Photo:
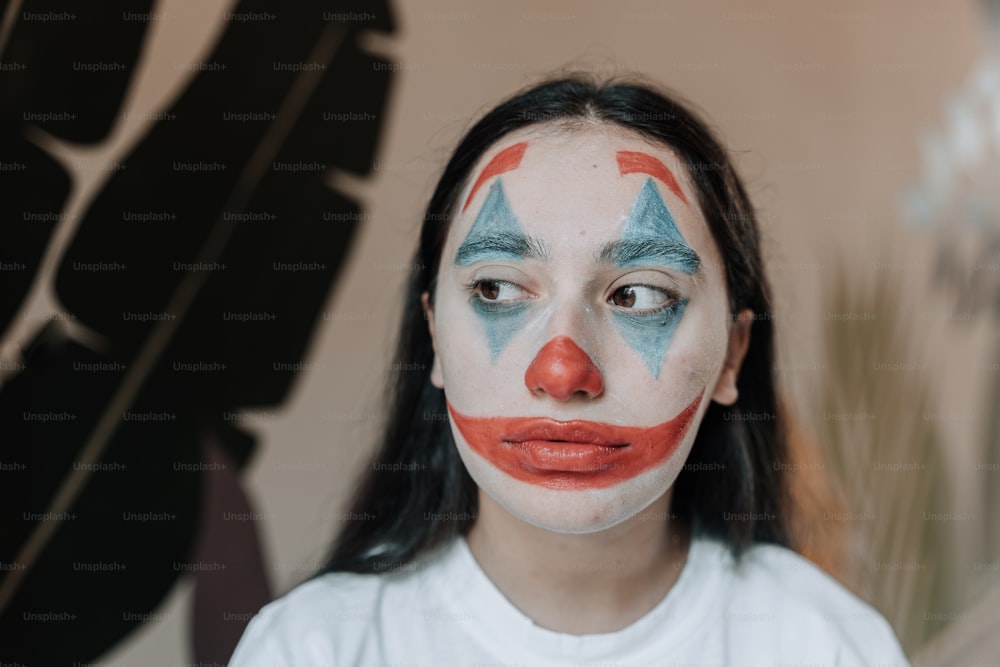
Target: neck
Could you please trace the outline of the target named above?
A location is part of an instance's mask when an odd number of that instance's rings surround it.
[[[679,522],[668,520],[670,499],[669,491],[638,515],[609,529],[587,534],[557,533],[530,525],[513,516],[480,490],[478,517],[467,538],[470,549],[482,569],[508,600],[540,626],[555,631],[573,634],[611,633],[628,626],[653,609],[664,597],[676,581],[686,560],[690,537],[688,527]]]

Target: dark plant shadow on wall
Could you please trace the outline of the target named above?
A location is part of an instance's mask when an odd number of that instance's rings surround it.
[[[0,369],[0,536],[0,658],[9,663],[60,665],[94,661],[149,619],[182,575],[195,578],[191,657],[198,663],[226,662],[248,619],[272,594],[253,521],[232,520],[253,514],[238,477],[260,445],[232,416],[251,406],[277,406],[285,399],[361,219],[361,205],[328,185],[331,173],[342,169],[362,176],[370,172],[391,81],[391,65],[358,46],[364,32],[393,32],[389,2],[240,1],[228,12],[222,34],[174,104],[157,115],[147,134],[114,169],[76,224],[63,215],[74,177],[43,148],[47,140],[99,145],[117,123],[161,2],[8,0],[0,3],[0,118],[0,264],[0,337],[8,335],[32,289],[48,289],[60,307],[23,342],[20,358]],[[72,223],[72,238],[52,275],[39,272],[46,249]]]

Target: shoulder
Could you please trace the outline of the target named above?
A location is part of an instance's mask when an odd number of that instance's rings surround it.
[[[325,573],[305,582],[262,608],[247,627],[230,662],[231,667],[250,667],[295,664],[305,661],[310,664],[349,664],[349,657],[364,652],[366,642],[371,640],[369,629],[379,626],[379,620],[387,608],[404,608],[420,597],[422,579],[414,569],[386,574]]]
[[[274,627],[326,627],[332,624],[339,624],[356,620],[366,621],[374,611],[376,601],[389,578],[378,575],[365,575],[339,572],[322,574],[299,585],[261,609],[259,616]]]
[[[788,548],[769,544],[760,544],[752,547],[737,561],[732,562],[734,599],[746,606],[759,606],[775,612],[796,612],[820,615],[833,625],[840,626],[856,620],[886,623],[880,613],[810,561]]]
[[[730,589],[723,621],[733,634],[767,640],[795,654],[829,660],[831,664],[865,664],[908,665],[891,626],[881,614],[811,562],[789,549],[776,545],[760,544],[752,547],[738,560],[720,555],[720,561],[730,574]],[[726,548],[716,542],[717,549]]]

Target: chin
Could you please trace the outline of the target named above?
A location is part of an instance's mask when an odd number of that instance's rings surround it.
[[[558,491],[536,488],[523,492],[517,492],[501,497],[491,494],[494,500],[514,516],[526,523],[549,531],[567,534],[588,534],[612,528],[637,514],[650,503],[635,506],[616,497],[606,497],[611,489],[605,489],[598,492],[578,491]]]
[[[551,488],[514,479],[465,447],[460,447],[460,454],[471,476],[481,490],[513,516],[527,524],[553,532],[568,534],[586,534],[606,530],[637,516],[670,489],[683,464],[683,458],[672,458],[662,465],[634,477],[603,488],[585,489],[575,488],[569,489]],[[664,516],[651,517],[666,521]]]

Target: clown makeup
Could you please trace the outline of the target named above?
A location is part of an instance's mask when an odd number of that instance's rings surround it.
[[[543,258],[545,253],[536,242],[525,236],[507,201],[501,182],[498,178],[491,187],[488,195],[469,233],[456,253],[455,262],[458,266],[469,266],[480,262],[499,261],[519,262],[529,258]],[[493,299],[480,299],[474,290],[483,288],[483,282],[470,285],[470,304],[481,320],[488,340],[491,359],[495,362],[506,342],[520,329],[524,326],[528,305],[526,301],[505,302],[500,296],[513,287],[497,280],[496,285],[490,285],[497,293]]]
[[[668,491],[686,459],[708,400],[731,395],[723,391],[736,375],[722,372],[730,343],[728,303],[719,254],[683,171],[666,167],[677,160],[670,150],[623,131],[595,128],[557,132],[523,131],[513,134],[484,160],[450,229],[442,257],[430,320],[436,353],[432,379],[445,392],[455,440],[463,460],[480,489],[521,520],[559,532],[588,532],[606,528],[632,517]]]
[[[660,265],[673,268],[690,276],[700,270],[700,259],[684,240],[651,177],[647,178],[635,201],[620,240],[602,249],[601,259],[611,259],[616,267],[629,268]],[[614,311],[619,330],[630,346],[642,356],[654,378],[658,377],[663,357],[684,312],[688,300],[679,298],[672,306],[649,313],[635,314],[623,311]]]

